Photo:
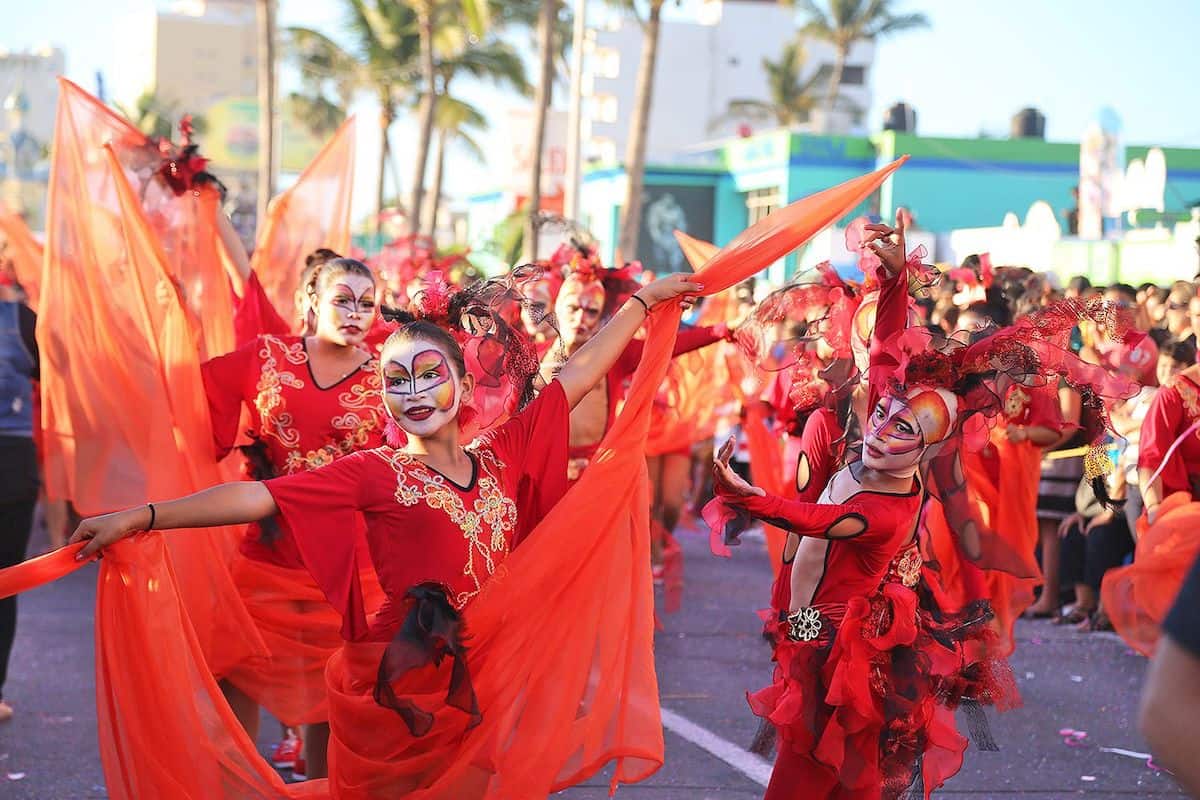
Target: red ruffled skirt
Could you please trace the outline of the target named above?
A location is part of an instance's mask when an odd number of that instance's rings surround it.
[[[798,642],[779,635],[773,685],[747,696],[753,712],[775,725],[779,736],[779,753],[766,799],[833,798],[840,800],[892,800],[911,790],[926,797],[960,769],[967,740],[956,730],[955,709],[965,708],[981,748],[993,749],[979,705],[1011,708],[1021,702],[1009,668],[1003,659],[973,661],[967,652],[995,652],[994,648],[967,647],[997,634],[989,628],[990,612],[984,602],[954,614],[939,608],[932,587],[924,577],[914,588],[888,581],[872,598],[856,598],[846,605],[818,607],[820,622],[809,625],[816,638]]]

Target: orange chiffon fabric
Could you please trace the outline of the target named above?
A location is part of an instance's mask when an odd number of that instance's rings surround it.
[[[1189,568],[1200,553],[1200,502],[1194,502],[1187,493],[1177,493],[1170,496],[1161,504],[1158,517],[1153,525],[1147,525],[1145,515],[1138,522],[1138,533],[1133,564],[1110,570],[1104,577],[1101,589],[1101,602],[1116,631],[1131,648],[1148,657],[1153,655],[1161,632],[1161,625],[1180,590]]]
[[[412,740],[395,714],[376,706],[371,695],[380,654],[371,644],[349,643],[328,662],[333,789],[323,780],[288,787],[257,753],[219,693],[193,627],[191,602],[182,600],[164,541],[201,537],[203,533],[146,534],[106,549],[97,592],[97,688],[101,750],[110,796],[116,800],[140,798],[394,798],[403,791],[408,798],[531,800],[577,783],[614,761],[612,785],[646,778],[663,763],[663,738],[653,657],[653,591],[650,573],[647,481],[643,451],[654,397],[669,360],[681,310],[676,302],[651,313],[644,354],[623,409],[582,478],[534,529],[464,611],[470,672],[483,714],[482,723],[466,732],[455,726],[444,704],[445,680],[431,670],[408,674],[394,688],[422,695],[423,707],[447,719],[447,736]],[[777,258],[752,238],[698,274],[710,293],[721,292]],[[833,190],[811,208],[815,220],[805,228],[788,215],[781,234],[795,246],[859,203],[895,166],[848,192]],[[38,559],[0,572],[0,595],[26,589],[76,568],[70,547],[44,561]],[[160,466],[169,472],[175,455]]]
[[[193,492],[219,482],[221,476],[211,457],[211,433],[199,367],[200,333],[197,315],[190,313],[142,205],[154,192],[145,184],[139,197],[129,180],[130,170],[118,157],[116,145],[123,147],[128,158],[145,157],[143,136],[72,84],[62,80],[51,168],[46,253],[38,331],[47,487],[50,497],[70,499],[81,514],[91,515]],[[267,655],[236,592],[227,568],[240,534],[225,527],[172,538],[169,547],[199,642],[212,670],[219,673],[242,659]]]
[[[287,726],[325,722],[329,719],[325,677],[326,662],[344,643],[340,633],[342,621],[306,570],[287,568],[238,555],[232,565],[233,578],[256,628],[270,652],[270,659],[247,659],[224,674],[225,678]],[[360,583],[366,608],[375,609],[381,605],[384,596],[373,568],[360,572]]]
[[[5,254],[12,260],[17,280],[25,291],[28,306],[36,312],[40,295],[41,279],[43,267],[43,246],[34,236],[25,221],[18,215],[8,212],[0,204],[0,231],[5,241]]]
[[[294,305],[294,297],[306,255],[319,248],[328,248],[342,254],[348,254],[350,243],[350,218],[355,156],[355,119],[351,117],[346,120],[299,177],[295,184],[272,200],[265,221],[261,223],[256,247],[251,257],[251,266],[276,311],[287,318]]]
[[[769,494],[784,497],[794,496],[795,492],[786,484],[783,460],[783,445],[778,435],[772,432],[767,421],[768,406],[762,402],[751,400],[745,408],[746,416],[743,425],[750,457],[750,467],[752,482],[763,489]],[[763,526],[770,562],[776,575],[782,568],[782,556],[788,532],[764,522]]]
[[[677,357],[669,364],[646,446],[646,454],[652,456],[668,453],[687,452],[693,443],[713,437],[715,431],[717,409],[729,400],[728,377],[723,356],[724,346],[718,343]],[[731,322],[732,289],[706,299],[695,322],[698,326],[709,326]],[[719,250],[716,246],[675,230],[675,235],[694,272]]]

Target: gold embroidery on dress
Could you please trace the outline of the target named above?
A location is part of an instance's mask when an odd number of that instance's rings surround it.
[[[504,466],[491,450],[469,446],[466,450],[475,457],[478,473],[476,477],[479,494],[471,509],[467,509],[459,492],[447,483],[446,478],[405,452],[383,448],[379,450],[397,474],[396,501],[407,508],[423,501],[431,508],[443,511],[460,530],[467,543],[467,555],[462,574],[471,580],[473,587],[456,595],[453,602],[460,608],[480,591],[485,581],[495,572],[497,565],[495,554],[509,552],[510,537],[517,524],[517,504],[504,493],[499,475]]]
[[[364,448],[369,444],[371,432],[382,429],[383,420],[379,402],[381,383],[375,358],[370,359],[358,368],[368,374],[367,381],[355,384],[338,396],[338,403],[348,412],[331,420],[333,429],[344,435],[315,449],[303,453],[299,448],[301,435],[294,427],[294,420],[282,395],[282,387],[301,389],[305,386],[303,378],[285,367],[289,365],[301,366],[309,362],[302,340],[290,345],[273,336],[263,335],[259,355],[262,360],[255,403],[264,433],[273,436],[289,451],[284,466],[284,474],[291,474],[324,466],[343,456]]]
[[[905,551],[894,564],[894,571],[900,582],[905,586],[909,588],[916,586],[919,581],[923,560],[917,546],[911,546]]]
[[[1004,409],[1005,417],[1009,420],[1013,420],[1019,417],[1027,408],[1031,399],[1030,395],[1019,385],[1013,385],[1004,401]]]

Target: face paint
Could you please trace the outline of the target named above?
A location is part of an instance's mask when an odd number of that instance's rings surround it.
[[[581,283],[569,278],[564,284],[557,301],[555,310],[564,344],[570,348],[580,346],[590,339],[599,328],[605,300],[604,288],[599,282]]]
[[[925,449],[925,444],[917,417],[904,399],[892,396],[887,396],[880,399],[867,422],[863,445],[863,462],[869,468],[896,476],[906,476],[914,474]]]
[[[461,401],[458,382],[446,356],[441,350],[423,341],[412,341],[395,345],[383,354],[384,399],[389,412],[406,433],[416,436],[428,436],[439,430],[457,416]]]
[[[362,342],[373,323],[376,311],[374,282],[366,276],[349,273],[340,275],[324,289],[319,298],[317,335],[334,343],[351,346]]]

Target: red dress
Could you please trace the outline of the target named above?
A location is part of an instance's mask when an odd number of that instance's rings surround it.
[[[1183,437],[1169,459],[1167,453],[1175,442],[1200,418],[1200,368],[1193,366],[1174,376],[1156,392],[1141,430],[1138,464],[1139,470],[1152,472],[1165,463],[1161,472],[1162,499],[1154,525],[1148,524],[1145,514],[1138,522],[1138,533],[1133,564],[1106,572],[1101,587],[1101,601],[1117,632],[1132,648],[1148,656],[1154,653],[1161,631],[1161,625],[1181,588],[1188,569],[1200,553],[1200,504],[1197,500],[1197,488],[1200,484],[1200,432],[1194,431]]]
[[[285,526],[292,532],[304,562],[333,606],[344,616],[342,634],[348,642],[327,667],[331,707],[330,771],[335,797],[398,797],[435,779],[443,763],[438,756],[480,720],[460,650],[450,647],[451,658],[421,661],[413,671],[385,670],[384,654],[411,652],[413,625],[426,624],[443,597],[453,611],[442,609],[442,618],[453,619],[504,565],[504,559],[565,492],[568,407],[561,385],[555,380],[522,412],[468,446],[474,476],[462,487],[402,451],[386,447],[353,454],[321,469],[267,481]],[[366,519],[366,539],[387,600],[369,619],[358,579],[362,554],[344,531],[359,513]]]
[[[202,368],[211,415],[217,457],[223,457],[236,444],[243,407],[250,414],[250,436],[263,463],[256,465],[257,478],[296,474],[327,464],[348,454],[381,444],[384,421],[377,364],[373,358],[332,386],[320,387],[313,378],[303,337],[262,335],[230,354],[206,362]],[[274,520],[262,525],[249,525],[232,568],[234,580],[273,657],[268,661],[243,661],[223,676],[289,726],[325,721],[328,717],[323,671],[326,662],[340,644],[340,620],[304,567],[294,538],[280,533]],[[382,599],[367,558],[361,564],[372,605]],[[365,549],[361,523],[338,531]]]

